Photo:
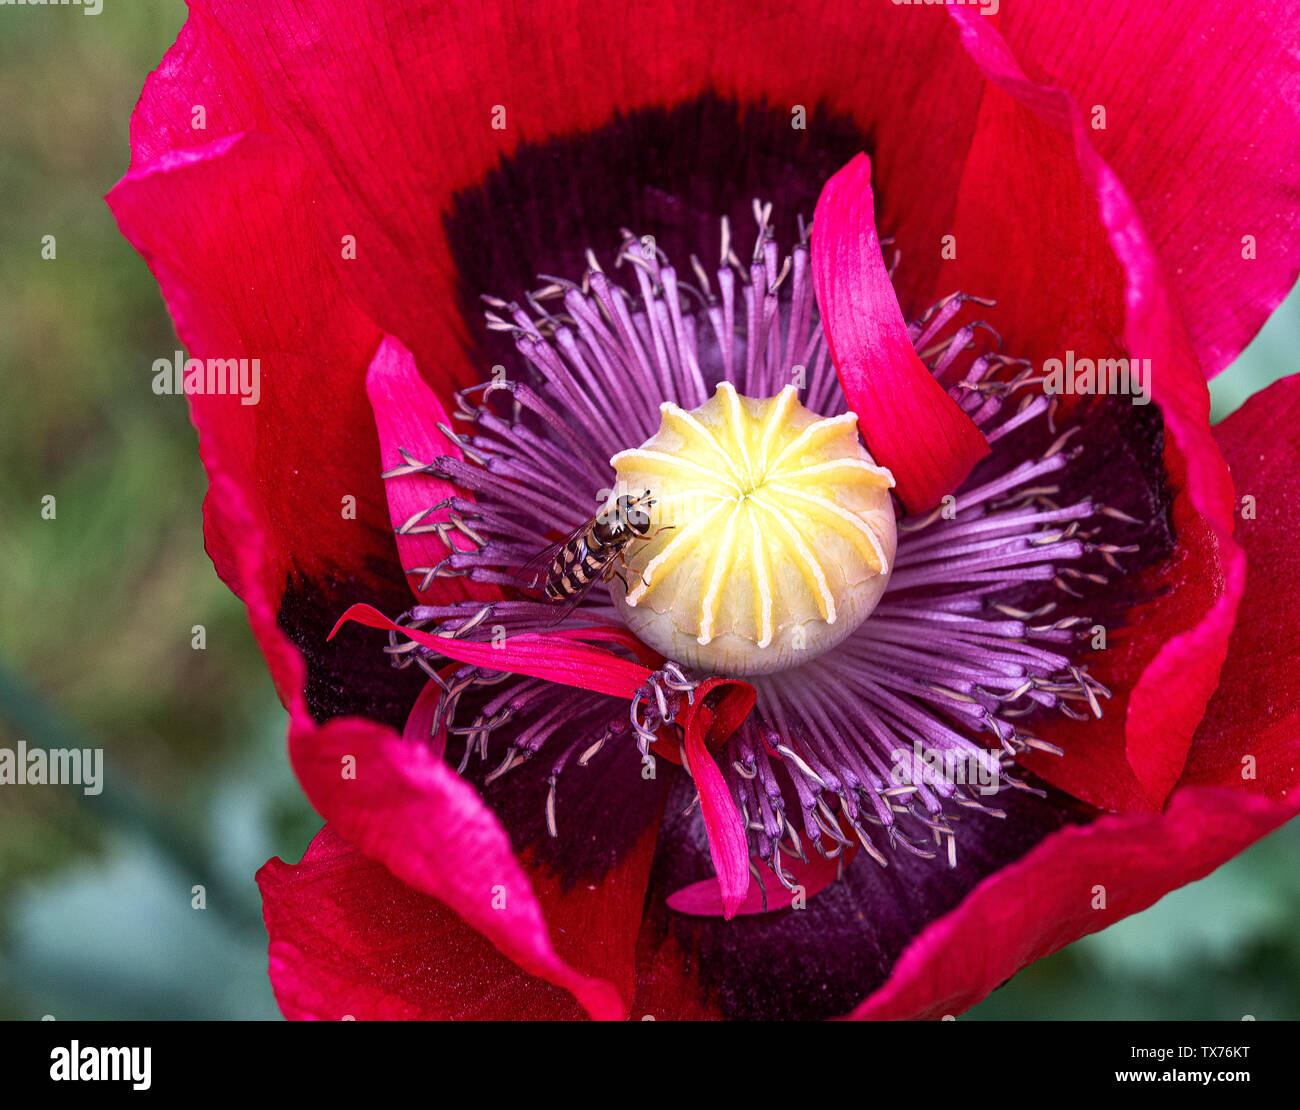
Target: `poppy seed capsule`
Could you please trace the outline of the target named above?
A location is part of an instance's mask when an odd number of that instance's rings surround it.
[[[649,538],[627,550],[626,586],[611,585],[615,603],[632,632],[667,657],[721,675],[756,675],[794,668],[842,642],[874,610],[889,582],[897,540],[890,471],[876,465],[859,440],[855,413],[823,418],[800,405],[793,385],[766,400],[743,397],[725,380],[707,402],[690,412],[665,402],[658,432],[642,446],[613,456],[620,489],[651,490],[655,500]]]

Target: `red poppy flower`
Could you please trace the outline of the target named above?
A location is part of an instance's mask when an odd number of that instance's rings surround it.
[[[327,824],[296,866],[273,860],[260,872],[276,998],[290,1017],[782,1016],[935,1017],[964,1010],[1023,966],[1203,875],[1297,812],[1292,543],[1300,383],[1287,378],[1211,432],[1205,382],[1240,350],[1294,281],[1296,207],[1286,168],[1298,92],[1283,12],[1255,4],[1171,17],[1132,5],[1027,4],[993,19],[973,7],[766,4],[632,7],[614,21],[592,4],[247,5],[193,0],[188,24],[145,88],[132,122],[132,169],[108,197],[124,233],[146,258],[194,358],[259,360],[258,401],[198,388],[189,399],[210,481],[204,535],[218,572],[242,600],[289,715],[289,758]],[[1141,396],[1049,397],[1044,362],[1075,357],[1150,365]],[[655,508],[625,483],[622,520],[585,532],[608,488],[655,474]],[[922,756],[992,773],[990,792],[922,768]],[[530,556],[565,536],[585,543],[525,582]]]

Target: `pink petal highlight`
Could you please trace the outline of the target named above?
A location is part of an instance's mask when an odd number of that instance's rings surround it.
[[[398,625],[369,605],[355,603],[341,616],[330,634],[331,639],[345,622],[354,621],[376,629],[394,630],[456,661],[538,678],[595,692],[630,699],[652,673],[648,668],[581,642],[582,630],[553,634],[522,634],[497,642],[473,642],[438,636]]]
[[[384,472],[408,464],[402,452],[427,465],[440,456],[463,457],[459,447],[439,430],[438,425],[450,426],[450,419],[434,391],[421,379],[412,355],[399,340],[390,335],[384,337],[366,373],[366,393],[373,409]],[[397,530],[410,521],[421,527],[446,522],[452,511],[448,508],[428,513],[429,508],[454,495],[461,495],[454,485],[427,474],[412,474],[389,477],[384,484],[399,557],[420,604],[442,604],[462,599],[491,600],[500,597],[500,589],[458,577],[435,578],[423,593],[419,588],[423,574],[418,568],[432,568],[448,556],[448,548],[435,531],[399,534]],[[475,550],[474,540],[453,528],[447,531],[454,550]]]
[[[730,919],[738,912],[745,899],[750,880],[748,844],[740,815],[724,779],[704,741],[702,715],[697,714],[685,728],[685,746],[688,768],[699,794],[701,810],[722,904],[723,917]]]
[[[860,430],[875,460],[893,472],[899,497],[910,512],[925,512],[958,486],[990,449],[982,434],[920,360],[911,343],[898,301],[884,264],[875,227],[870,160],[861,153],[828,181],[818,202],[814,219],[812,258],[816,298],[829,347],[850,407],[858,414]]]
[[[441,759],[444,755],[447,737],[445,720],[434,735],[433,724],[442,691],[436,682],[430,680],[423,687],[407,718],[402,735],[406,743],[418,743],[428,747],[435,756]]]
[[[666,901],[670,908],[681,913],[698,916],[728,916],[719,879],[713,877],[688,885],[669,895]],[[764,886],[752,883],[734,914],[749,915],[776,911],[790,907],[796,894],[786,888],[767,864],[759,862],[758,867]],[[813,852],[809,854],[807,861],[784,860],[785,870],[792,875],[797,888],[801,886],[803,899],[808,901],[837,879],[841,859],[827,859]]]

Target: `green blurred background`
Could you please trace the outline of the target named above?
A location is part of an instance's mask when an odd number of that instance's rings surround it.
[[[128,166],[127,121],[142,82],[174,39],[186,16],[181,0],[105,0],[103,13],[89,18],[78,8],[0,8],[0,473],[0,745],[103,746],[112,787],[97,797],[57,788],[0,791],[0,1018],[278,1018],[266,975],[266,946],[252,874],[271,854],[296,861],[320,824],[291,778],[283,748],[284,717],[237,601],[218,581],[203,550],[200,507],[206,485],[182,398],[154,396],[149,387],[151,363],[178,346],[155,284],[142,261],[119,235],[101,197]],[[1300,823],[1293,823],[1197,884],[1027,970],[971,1012],[976,1018],[1300,1018]],[[1217,419],[1283,372],[1300,336],[1300,298],[1293,294],[1241,360],[1212,386]],[[44,235],[56,235],[57,259],[40,258]],[[191,909],[193,885],[206,887],[206,910]],[[195,624],[206,628],[206,651],[190,647]],[[42,520],[41,500],[56,497],[57,519]]]

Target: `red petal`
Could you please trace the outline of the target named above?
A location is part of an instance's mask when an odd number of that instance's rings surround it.
[[[290,755],[309,801],[369,858],[380,861],[398,878],[417,890],[437,896],[523,968],[569,990],[594,1017],[621,1017],[625,1007],[611,983],[584,976],[559,959],[552,946],[542,907],[498,820],[482,802],[473,787],[423,745],[410,745],[387,729],[362,720],[342,718],[314,728],[296,720],[290,734]]]
[[[518,144],[603,126],[617,113],[671,104],[707,94],[849,114],[872,133],[881,151],[881,181],[894,187],[885,215],[915,264],[906,276],[909,288],[927,288],[938,264],[933,245],[949,208],[978,101],[978,77],[960,66],[961,51],[939,11],[898,12],[890,4],[795,6],[754,17],[749,6],[725,2],[705,8],[680,2],[629,8],[614,21],[599,7],[568,0],[536,6],[409,4],[398,13],[337,0],[319,0],[307,17],[289,0],[205,0],[190,18],[220,27],[216,35],[185,34],[146,91],[149,104],[137,111],[136,145],[146,157],[168,144],[188,145],[192,105],[208,104],[210,135],[224,133],[230,115],[250,101],[263,129],[283,134],[319,171],[313,215],[329,245],[349,233],[357,238],[356,258],[344,264],[346,279],[371,317],[411,349],[437,389],[482,374],[453,350],[466,336],[443,223],[457,191],[475,184]],[[233,54],[238,72],[217,84],[207,74]],[[782,63],[791,55],[802,59],[795,69]],[[918,95],[931,81],[936,95]],[[505,228],[516,214],[501,213]]]
[[[312,183],[301,158],[259,135],[237,134],[131,171],[107,197],[123,232],[142,253],[160,284],[182,341],[196,359],[258,360],[260,395],[255,405],[229,394],[195,395],[188,398],[209,479],[219,470],[246,491],[265,550],[265,586],[277,600],[291,571],[324,578],[344,567],[366,581],[395,558],[370,410],[363,386],[364,369],[381,335],[346,297],[329,261],[323,256],[311,218]],[[204,513],[209,551],[224,581],[242,598],[251,588],[237,577],[235,551],[248,538],[223,530],[210,502]]]
[[[1300,811],[1300,750],[1297,723],[1300,688],[1292,661],[1300,650],[1299,627],[1286,609],[1300,593],[1300,573],[1293,506],[1300,493],[1300,445],[1292,432],[1300,415],[1300,377],[1285,378],[1251,400],[1215,429],[1241,492],[1256,498],[1257,518],[1242,520],[1241,533],[1251,573],[1220,685],[1196,735],[1185,774],[1163,815],[1104,817],[1090,826],[1053,833],[1019,862],[989,877],[952,912],[931,925],[898,961],[889,983],[869,997],[853,1016],[865,1018],[936,1017],[961,1012],[1028,963],[1148,905],[1168,891],[1201,877]],[[1106,889],[1106,908],[1092,909],[1098,885]],[[1243,756],[1254,757],[1253,777],[1244,774]]]
[[[375,354],[366,376],[366,393],[374,411],[384,472],[407,464],[402,451],[425,465],[440,456],[463,457],[460,448],[440,431],[438,425],[450,426],[450,419],[437,396],[420,377],[410,352],[393,336],[386,336]],[[417,568],[434,568],[448,553],[448,548],[434,531],[395,536],[398,553],[418,600],[423,604],[438,604],[463,599],[492,600],[501,596],[497,587],[473,583],[461,577],[436,578],[422,594],[418,589],[423,573]],[[410,474],[387,478],[385,487],[393,531],[457,492],[455,485],[426,474]],[[449,533],[455,550],[473,550],[476,546],[469,537],[452,528]],[[451,509],[444,509],[421,517],[417,523],[422,526],[448,521]]]
[[[1254,515],[1240,519],[1239,534],[1248,562],[1247,584],[1219,686],[1193,744],[1182,783],[1235,787],[1277,799],[1300,797],[1300,633],[1300,616],[1295,612],[1300,592],[1300,532],[1294,507],[1300,503],[1300,375],[1292,375],[1263,390],[1214,429],[1229,462],[1238,493]]]
[[[570,0],[507,9],[432,3],[393,14],[335,0],[317,3],[308,23],[282,0],[257,5],[225,2],[194,3],[182,36],[149,82],[132,124],[136,162],[250,125],[285,127],[331,172],[345,155],[354,165],[337,174],[351,210],[319,213],[359,237],[358,286],[412,328],[390,327],[420,354],[449,354],[409,338],[439,328],[438,305],[422,294],[447,276],[440,220],[452,191],[478,179],[519,142],[601,125],[617,110],[679,102],[709,90],[746,101],[827,107],[853,116],[875,138],[885,226],[898,236],[907,264],[899,276],[909,290],[929,291],[939,265],[938,238],[949,230],[960,170],[980,104],[980,89],[938,10],[885,3],[794,4],[753,19],[750,5],[722,0],[706,8],[678,1],[630,8],[612,22],[602,9]],[[1226,365],[1294,282],[1297,239],[1289,154],[1299,99],[1291,49],[1294,22],[1284,0],[1216,6],[1212,12],[1103,0],[1084,11],[1064,0],[1005,6],[998,22],[1034,72],[1070,89],[1083,107],[1106,106],[1109,126],[1093,133],[1101,151],[1127,182],[1188,311],[1196,346],[1211,373]],[[192,106],[209,105],[208,132],[191,128]],[[509,110],[504,130],[489,127],[493,99]],[[1241,236],[1258,238],[1258,259],[1243,261]],[[1157,67],[1167,81],[1139,80]]]
[[[1239,792],[1202,788],[1177,790],[1165,815],[1104,816],[1090,826],[1069,828],[1049,836],[1019,861],[985,879],[956,909],[927,927],[897,961],[888,983],[869,996],[850,1016],[859,1019],[935,1019],[963,1012],[1028,964],[1148,906],[1169,891],[1200,878],[1294,815],[1300,804],[1280,805]]]
[[[993,84],[984,98],[979,129],[968,162],[954,229],[958,246],[947,284],[996,297],[1008,348],[1035,361],[1062,356],[1067,347],[1084,352],[1115,353],[1120,335],[1130,356],[1152,359],[1151,391],[1166,423],[1166,468],[1176,495],[1173,514],[1179,545],[1162,578],[1149,581],[1156,599],[1130,615],[1125,645],[1093,670],[1117,692],[1106,721],[1079,729],[1066,726],[1043,731],[1067,750],[1066,760],[1030,757],[1025,764],[1074,795],[1106,808],[1157,808],[1181,774],[1191,739],[1218,679],[1243,582],[1244,559],[1232,536],[1232,484],[1208,425],[1208,395],[1184,326],[1140,217],[1116,175],[1089,145],[1089,134],[1068,92],[1030,82],[989,19],[954,8],[966,47]],[[1124,735],[1112,723],[1124,713]]]
[[[248,352],[278,363],[267,383],[289,421],[260,420],[261,412],[235,414],[251,432],[239,452],[264,454],[246,483],[265,503],[274,542],[303,563],[319,562],[322,551],[364,553],[381,503],[371,444],[360,441],[360,379],[380,331],[368,322],[358,347],[335,339],[365,317],[379,321],[415,352],[440,389],[480,375],[459,352],[464,330],[443,224],[457,191],[475,183],[520,142],[600,126],[617,111],[680,102],[705,92],[847,113],[874,136],[883,219],[908,260],[899,277],[910,310],[926,304],[940,263],[935,243],[948,230],[981,100],[979,84],[941,12],[841,4],[768,12],[755,21],[744,4],[670,5],[630,9],[613,25],[600,9],[571,0],[505,11],[432,4],[393,13],[337,0],[314,4],[310,20],[282,0],[258,4],[196,1],[177,42],[147,83],[132,120],[133,175],[167,173],[147,189],[125,181],[112,200],[128,234],[151,259],[184,339],[198,355]],[[1284,23],[1247,4],[1215,15],[1214,35],[1187,34],[1183,19],[1109,4],[1105,26],[1142,24],[1141,33],[1112,35],[1106,50],[1145,59],[1150,48],[1182,73],[1222,73],[1223,81],[1129,82],[1133,64],[1079,65],[1094,44],[1054,2],[1004,14],[1013,37],[1048,71],[1087,90],[1084,105],[1141,99],[1144,121],[1157,104],[1160,125],[1140,131],[1116,126],[1096,137],[1130,182],[1161,247],[1171,247],[1175,286],[1191,298],[1194,334],[1215,368],[1224,363],[1290,283],[1294,254],[1286,143],[1267,139],[1290,126],[1296,83]],[[167,154],[205,148],[252,129],[278,144],[270,164],[231,157],[218,175],[179,171]],[[328,489],[357,491],[359,526],[348,536],[330,497],[298,498],[299,487],[322,475]],[[326,465],[294,468],[295,449],[311,434],[331,445]],[[1259,260],[1228,266],[1241,233],[1259,238]],[[505,129],[492,129],[486,87],[510,114]],[[229,537],[213,536],[213,554],[229,580]],[[254,341],[233,350],[220,336],[231,329]],[[357,258],[342,258],[343,235],[356,236]],[[214,432],[205,429],[207,454],[218,449]],[[295,415],[306,433],[285,437]],[[1198,167],[1170,179],[1167,166]],[[1231,216],[1202,220],[1222,204]],[[799,68],[774,63],[794,54]]]
[[[1300,107],[1300,72],[1295,65],[1296,11],[1286,0],[1222,3],[1211,6],[1134,4],[1129,0],[1099,0],[1084,7],[1067,0],[1037,0],[1030,4],[1004,4],[1000,27],[1013,50],[1044,83],[1063,86],[1088,115],[1090,139],[1126,185],[1159,256],[1166,260],[1170,290],[1184,307],[1192,341],[1207,375],[1218,373],[1241,351],[1296,281],[1299,245],[1293,150]],[[1245,235],[1255,238],[1257,258],[1243,258]],[[1095,106],[1105,108],[1105,127],[1093,126]]]
[[[270,976],[277,1000],[286,1016],[295,1019],[574,1019],[584,1013],[568,993],[523,971],[437,900],[405,884],[340,837],[332,826],[324,827],[296,866],[273,858],[257,874],[270,941]],[[634,948],[650,855],[642,844],[595,888],[583,883],[561,894],[554,879],[539,880],[557,946],[585,959],[593,972],[617,982],[625,997],[631,997],[635,981]]]
[[[384,330],[402,340],[439,394],[483,376],[467,356],[463,304],[444,229],[458,192],[474,185],[520,142],[605,125],[614,114],[715,92],[747,103],[762,98],[849,114],[874,131],[883,149],[882,179],[899,183],[887,205],[889,224],[918,263],[906,276],[910,289],[927,289],[938,261],[911,246],[931,242],[947,211],[974,115],[977,74],[950,75],[962,51],[940,13],[824,8],[816,21],[796,9],[752,21],[737,8],[630,9],[619,22],[576,0],[503,11],[434,3],[391,12],[335,0],[313,4],[309,17],[284,0],[259,3],[195,0],[177,41],[147,82],[132,118],[132,171],[109,197],[123,230],[151,264],[183,340],[197,357],[246,355],[264,360],[263,403],[243,410],[194,402],[204,458],[244,486],[272,549],[268,579],[298,568],[318,582],[327,573],[355,574],[390,558],[393,547],[363,390],[364,373]],[[960,93],[943,100],[919,98],[895,73],[924,56]],[[232,578],[234,538],[209,527],[209,548],[223,578],[242,596],[243,587]],[[774,42],[806,59],[800,74],[767,61]],[[487,239],[508,239],[512,220],[535,217],[509,211]],[[868,47],[877,64],[843,67],[842,53],[859,59]],[[836,75],[823,90],[808,87],[808,72]],[[490,126],[495,100],[509,112],[504,129]],[[355,521],[339,512],[345,494],[358,499]],[[712,48],[720,33],[733,45],[723,53]]]
[[[473,930],[437,900],[405,884],[338,836],[331,826],[324,827],[296,866],[273,858],[258,873],[268,934],[271,983],[282,1011],[288,1019],[355,1020],[468,1019],[574,1019],[583,1014],[570,994],[523,971],[495,950],[485,936]]]
[[[817,302],[827,341],[849,404],[858,416],[859,428],[875,460],[893,471],[898,495],[910,512],[924,512],[955,489],[990,449],[982,434],[923,364],[914,349],[885,265],[875,230],[870,160],[862,153],[828,181],[819,199],[814,220],[812,260]]]

